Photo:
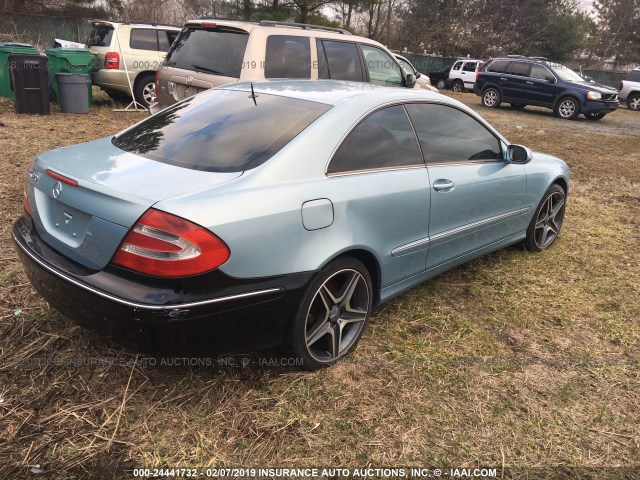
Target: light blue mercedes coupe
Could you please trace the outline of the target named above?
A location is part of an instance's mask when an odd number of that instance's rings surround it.
[[[238,83],[204,92],[167,108],[112,137],[40,154],[29,169],[24,195],[24,215],[14,224],[13,235],[19,256],[33,285],[52,306],[81,324],[147,350],[169,350],[178,345],[198,345],[212,351],[234,351],[287,344],[308,370],[333,364],[355,348],[373,308],[437,274],[483,254],[522,241],[529,251],[543,251],[554,243],[562,226],[568,189],[569,168],[562,160],[510,143],[478,115],[459,102],[436,93],[335,81],[277,81],[265,83]]]

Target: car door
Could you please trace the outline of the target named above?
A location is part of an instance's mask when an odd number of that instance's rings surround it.
[[[417,103],[406,106],[417,135],[428,169],[431,192],[431,205],[429,225],[429,250],[426,269],[432,268],[522,231],[526,228],[527,218],[522,210],[525,205],[526,179],[524,166],[506,163],[503,159],[502,143],[498,137],[482,123],[468,113],[448,105]]]
[[[352,245],[365,245],[376,253],[380,262],[381,288],[388,286],[425,270],[428,246],[428,226],[430,193],[428,173],[422,158],[415,135],[403,105],[396,105],[377,110],[369,115],[354,127],[337,150],[330,162],[327,171],[331,187],[329,191],[337,225],[344,225],[349,229],[344,232]]]
[[[530,76],[527,80],[530,98],[534,104],[546,106],[553,106],[560,90],[556,84],[557,80],[551,71],[541,64],[533,64],[531,70]]]
[[[357,44],[353,42],[343,41],[316,39],[318,79],[328,79],[352,81],[356,81],[360,82],[364,81],[364,76],[360,54]]]
[[[530,102],[530,81],[531,63],[522,61],[514,61],[507,72],[502,81],[503,93],[504,100],[524,103]]]
[[[361,44],[361,48],[365,63],[365,69],[368,74],[370,83],[386,86],[403,86],[403,76],[401,72],[401,68],[395,60],[382,49],[366,44]]]
[[[480,62],[474,61],[466,61],[462,67],[460,74],[466,89],[472,89],[475,82],[476,74],[476,70]]]

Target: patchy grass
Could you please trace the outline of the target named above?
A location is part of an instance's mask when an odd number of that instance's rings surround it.
[[[528,108],[521,112],[480,108],[478,98],[470,94],[452,95],[475,108],[511,140],[562,157],[571,165],[573,176],[564,230],[554,248],[538,256],[514,247],[480,258],[423,284],[376,310],[356,353],[341,364],[315,374],[258,364],[259,355],[248,356],[246,366],[162,366],[73,325],[54,311],[32,290],[13,252],[9,228],[22,209],[21,194],[26,170],[37,152],[109,135],[144,117],[141,113],[115,113],[106,99],[88,115],[16,116],[10,102],[0,100],[0,131],[3,171],[0,181],[1,238],[0,311],[0,478],[24,478],[36,463],[52,478],[124,478],[133,467],[252,466],[382,466],[399,465],[531,467],[560,465],[593,467],[637,466],[640,455],[640,349],[640,257],[639,253],[640,189],[638,114],[622,108],[599,122],[557,120],[548,110]]]

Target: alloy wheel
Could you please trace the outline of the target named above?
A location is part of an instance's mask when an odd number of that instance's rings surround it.
[[[489,90],[484,94],[483,99],[485,106],[491,107],[495,106],[498,100],[498,96],[496,92],[493,90]]]
[[[570,118],[574,116],[576,111],[576,105],[574,101],[569,99],[566,99],[560,103],[558,109],[559,115],[563,118]]]
[[[317,290],[307,312],[305,326],[305,342],[308,353],[315,361],[326,364],[334,363],[350,349],[358,339],[363,328],[369,312],[370,296],[368,285],[362,274],[353,269],[343,269],[330,276]]]
[[[538,216],[536,220],[534,237],[536,245],[541,250],[549,247],[554,241],[558,235],[564,218],[565,206],[565,196],[561,193],[556,191],[550,194],[546,199],[540,209]]]
[[[629,100],[629,104],[628,105],[631,110],[640,110],[640,96],[634,96]]]
[[[155,101],[156,97],[155,87],[155,83],[149,83],[145,85],[143,89],[142,94],[144,100],[147,105],[151,105]]]

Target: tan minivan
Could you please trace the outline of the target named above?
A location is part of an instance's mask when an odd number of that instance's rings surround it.
[[[156,90],[158,102],[151,107],[151,113],[204,90],[241,80],[253,80],[258,81],[287,78],[306,79],[336,79],[414,88],[415,76],[404,71],[390,52],[378,42],[351,34],[345,30],[312,25],[269,21],[251,22],[210,19],[202,19],[186,23],[158,71]]]

